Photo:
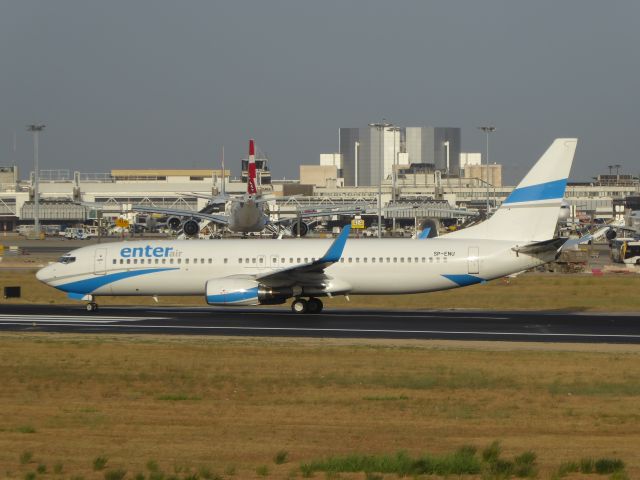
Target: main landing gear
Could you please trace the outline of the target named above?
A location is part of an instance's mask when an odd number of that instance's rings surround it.
[[[98,309],[98,304],[94,302],[89,302],[91,303],[86,304],[86,308],[87,312],[96,312]]]
[[[312,297],[307,300],[299,298],[295,299],[291,305],[292,312],[300,314],[308,313],[309,314],[316,314],[320,313],[323,309],[323,304],[321,300],[317,298]]]

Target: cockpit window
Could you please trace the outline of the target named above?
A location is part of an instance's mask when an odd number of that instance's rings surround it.
[[[63,264],[67,264],[72,263],[76,261],[76,257],[68,256],[64,256],[59,259],[59,262]]]

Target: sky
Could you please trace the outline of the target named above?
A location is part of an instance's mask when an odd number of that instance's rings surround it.
[[[338,127],[361,126],[384,119],[402,126],[443,126],[462,127],[462,151],[485,151],[485,138],[476,126],[492,124],[498,129],[490,138],[490,160],[503,164],[506,183],[516,183],[556,137],[579,137],[571,179],[579,182],[608,171],[607,165],[622,164],[621,173],[640,173],[639,143],[640,81],[640,1],[540,0],[449,0],[435,1],[323,0],[216,1],[210,0],[0,0],[0,165],[18,163],[24,178],[33,166],[32,138],[24,126],[35,122],[47,124],[40,138],[40,168],[103,173],[115,168],[218,168],[224,144],[227,168],[239,175],[239,161],[245,154],[250,136],[269,157],[274,178],[298,178],[298,165],[319,163],[319,154],[338,151]]]

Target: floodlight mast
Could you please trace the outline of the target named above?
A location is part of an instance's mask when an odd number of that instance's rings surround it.
[[[379,166],[378,198],[378,238],[382,238],[382,192],[383,170],[383,156],[384,152],[383,148],[384,132],[385,129],[394,125],[390,123],[386,123],[384,117],[382,123],[370,123],[369,126],[377,129],[379,134],[379,151],[380,155]]]
[[[481,126],[477,128],[481,130],[486,133],[486,215],[488,216],[490,211],[489,198],[490,191],[489,188],[489,134],[496,131],[496,126]]]
[[[45,125],[43,124],[31,124],[27,126],[27,130],[33,133],[34,153],[34,227],[35,233],[38,238],[40,235],[39,200],[39,132],[44,131]]]

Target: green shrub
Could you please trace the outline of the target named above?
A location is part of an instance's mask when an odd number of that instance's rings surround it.
[[[269,470],[267,466],[265,465],[263,465],[256,468],[256,473],[258,476],[262,476],[265,477],[269,475]]]
[[[490,463],[494,463],[499,459],[501,452],[501,447],[499,441],[495,441],[491,444],[482,451],[482,458],[485,462]]]
[[[625,465],[623,461],[619,459],[602,458],[597,460],[596,460],[594,465],[596,473],[601,474],[610,474],[615,472],[624,470]]]
[[[126,470],[120,469],[113,469],[115,470],[110,470],[105,472],[104,477],[105,480],[123,480],[126,475]]]
[[[45,464],[39,464],[36,469],[37,473],[40,474],[45,474],[47,469]]]
[[[594,461],[593,459],[589,458],[584,458],[580,460],[579,464],[581,473],[588,474],[593,473],[595,468]]]
[[[24,479],[25,480],[35,480],[37,476],[35,472],[29,472],[25,474]]]
[[[33,427],[29,425],[22,425],[24,426],[19,426],[16,430],[20,433],[24,433],[29,434],[36,433],[36,429]]]
[[[306,478],[310,478],[314,476],[314,471],[313,467],[309,464],[301,464],[300,467],[301,472],[303,477]]]
[[[93,469],[94,471],[98,471],[103,470],[106,466],[108,459],[107,457],[99,456],[100,457],[96,457],[93,461]]]
[[[518,456],[514,460],[514,473],[517,477],[524,478],[530,478],[535,476],[536,474],[535,462],[537,457],[535,453],[531,451],[527,451]]]
[[[63,464],[59,462],[55,464],[54,463],[53,472],[53,473],[57,474],[61,474],[63,471]]]
[[[134,480],[146,480],[146,478],[144,474],[142,473],[138,473],[134,476]]]
[[[20,458],[20,463],[23,464],[23,465],[31,462],[33,457],[33,453],[30,451],[25,451],[21,453]]]
[[[288,459],[288,452],[284,450],[282,450],[277,452],[274,458],[274,463],[280,465],[286,463]]]
[[[147,469],[151,472],[157,472],[159,471],[159,467],[157,462],[154,460],[149,460],[146,464]]]

